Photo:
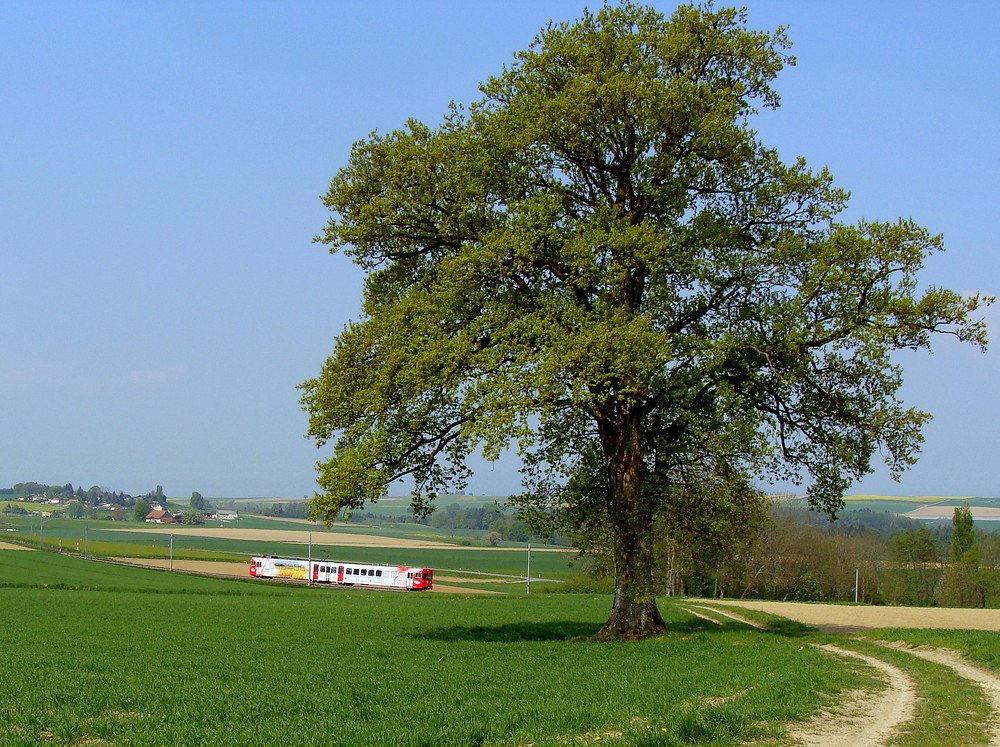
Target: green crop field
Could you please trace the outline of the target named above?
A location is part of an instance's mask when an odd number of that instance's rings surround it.
[[[262,584],[252,579],[233,581],[189,574],[172,573],[46,552],[0,550],[0,588],[60,588],[107,591],[136,591],[156,593],[225,594],[275,594],[304,593],[309,590],[289,585]]]
[[[161,593],[166,574],[119,568],[46,553],[0,551],[0,571],[50,588],[0,588],[4,620],[0,633],[4,677],[0,679],[0,734],[4,745],[71,744],[160,745],[482,745],[565,744],[567,739],[618,736],[618,744],[735,744],[744,738],[777,734],[769,724],[800,717],[819,704],[814,690],[835,691],[858,684],[859,678],[793,638],[731,626],[712,626],[674,608],[666,610],[676,632],[661,639],[614,646],[578,640],[596,632],[607,613],[609,598],[600,596],[464,597],[352,591],[337,594],[275,591],[243,595],[250,584],[204,579],[208,586]],[[67,581],[105,591],[51,588]],[[714,701],[741,692],[738,704]],[[106,591],[136,582],[135,590]],[[80,563],[95,568],[90,580]]]
[[[43,509],[47,510],[49,507],[42,507],[38,504],[33,502],[16,500],[4,499],[6,500],[0,500],[0,512],[13,508],[22,509],[26,511],[38,511]]]
[[[528,596],[466,596],[325,589],[206,578],[115,565],[48,552],[0,550],[0,744],[7,745],[419,745],[550,746],[589,743],[641,746],[788,744],[783,730],[858,687],[880,687],[865,667],[853,666],[808,644],[826,641],[869,653],[879,647],[855,637],[820,635],[798,624],[757,614],[772,626],[762,631],[728,619],[716,624],[694,616],[684,605],[660,601],[671,632],[654,639],[613,644],[590,641],[610,610],[610,596],[590,594],[539,594]],[[981,692],[945,668],[915,659],[904,652],[881,653],[918,678],[918,720],[894,743],[905,746],[982,744],[990,712]],[[868,637],[957,648],[985,667],[1000,668],[1000,635],[994,633],[897,630]]]

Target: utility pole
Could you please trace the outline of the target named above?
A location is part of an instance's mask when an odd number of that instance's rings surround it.
[[[530,541],[527,545],[527,569],[526,590],[526,594],[530,594],[531,572],[531,546]]]

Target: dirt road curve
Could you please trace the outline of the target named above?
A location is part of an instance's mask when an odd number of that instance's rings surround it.
[[[789,602],[735,601],[709,600],[697,600],[715,606],[731,605],[778,615],[815,627],[823,632],[834,633],[849,633],[864,630],[891,628],[969,629],[974,630],[1000,631],[1000,609],[977,609],[853,606]]]
[[[878,747],[888,742],[904,724],[913,718],[916,709],[917,697],[913,681],[903,670],[877,658],[831,645],[820,645],[819,648],[837,656],[861,660],[876,669],[887,682],[888,687],[882,691],[853,693],[839,702],[833,712],[822,712],[808,722],[790,728],[788,733],[794,740],[810,747]]]
[[[819,711],[808,722],[788,725],[786,735],[790,744],[808,747],[885,747],[904,731],[916,712],[919,682],[915,682],[913,670],[907,671],[882,659],[843,647],[826,644],[812,644],[834,656],[861,661],[872,668],[887,684],[882,690],[842,693],[837,702]],[[898,608],[868,608],[788,603],[740,602],[722,603],[714,599],[701,604],[692,600],[681,604],[682,608],[701,618],[720,624],[719,620],[704,613],[709,611],[762,628],[759,622],[740,616],[738,612],[724,611],[725,606],[741,606],[780,615],[835,632],[842,632],[847,628],[929,627],[933,623],[946,623],[953,627],[996,630],[997,618],[989,615],[968,615],[969,612],[998,612],[994,610],[929,610]],[[904,650],[909,654],[948,667],[961,677],[975,683],[992,709],[992,714],[982,724],[982,740],[974,743],[1000,747],[1000,675],[970,662],[957,652],[926,647],[913,648],[898,642],[875,641],[878,645]],[[852,625],[846,625],[836,616],[844,609],[857,613]],[[934,612],[945,612],[935,620]],[[830,625],[831,616],[840,621]]]

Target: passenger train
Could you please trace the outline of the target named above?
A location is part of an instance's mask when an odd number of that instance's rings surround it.
[[[323,560],[308,560],[267,556],[255,556],[250,559],[249,575],[260,578],[299,580],[315,583],[334,584],[349,586],[357,585],[410,590],[430,590],[433,585],[433,573],[432,569],[376,564],[369,564]]]

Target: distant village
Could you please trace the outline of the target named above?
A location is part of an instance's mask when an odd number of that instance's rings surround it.
[[[80,518],[89,514],[93,519],[98,512],[110,514],[109,518],[120,520],[129,519],[159,524],[198,524],[207,521],[233,521],[239,518],[238,512],[231,509],[214,508],[197,492],[193,492],[188,505],[171,512],[161,486],[142,497],[134,497],[122,492],[113,492],[94,486],[88,490],[68,484],[64,486],[49,486],[38,483],[20,483],[11,488],[0,489],[0,499],[3,513],[47,517],[62,516],[70,518]],[[32,509],[23,504],[35,504],[38,508]]]
[[[239,513],[234,510],[223,509],[201,510],[189,508],[171,512],[162,503],[152,503],[148,505],[150,510],[145,516],[145,522],[161,524],[184,523],[185,514],[195,513],[195,521],[202,522],[207,520],[220,521],[233,521],[239,519]],[[26,515],[50,517],[57,513],[64,513],[71,509],[74,504],[81,504],[77,498],[63,500],[42,495],[30,495],[16,498],[18,502],[39,504],[38,510],[25,510]],[[123,508],[120,503],[99,503],[95,505],[83,504],[89,509],[111,512]]]
[[[150,506],[151,510],[144,519],[148,523],[166,524],[177,523],[184,523],[185,512],[183,511],[172,513],[163,508],[161,504],[154,504]],[[231,510],[221,510],[205,511],[195,510],[195,513],[201,516],[201,521],[207,520],[226,521],[238,520],[239,516],[238,512]]]

